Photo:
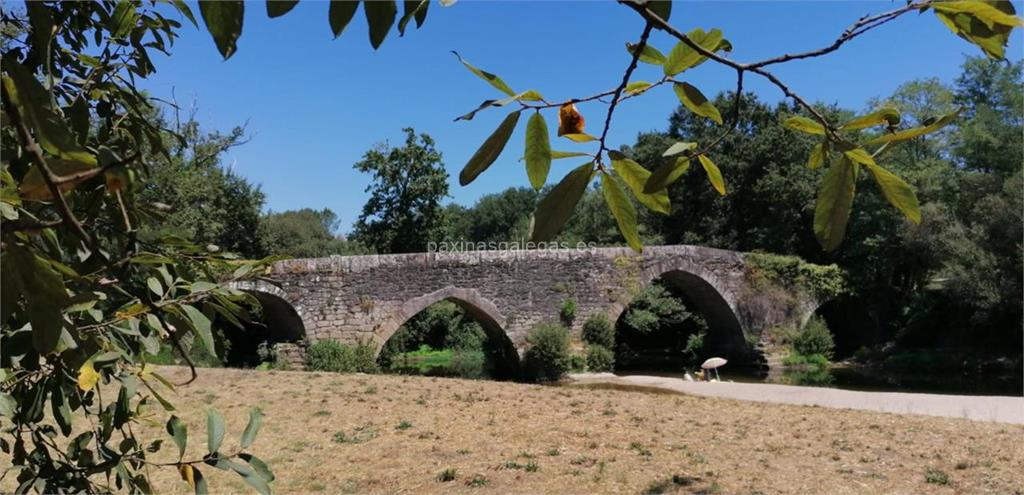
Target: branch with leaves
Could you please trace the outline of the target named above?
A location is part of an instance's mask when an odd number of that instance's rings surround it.
[[[586,157],[591,159],[568,174],[540,202],[534,216],[533,242],[549,241],[562,229],[596,172],[600,176],[604,197],[626,242],[638,252],[643,248],[637,231],[634,201],[660,213],[669,213],[667,188],[687,172],[693,159],[701,165],[715,191],[726,195],[724,176],[709,155],[737,124],[744,76],[748,73],[764,77],[812,117],[792,116],[782,123],[789,128],[822,136],[822,143],[814,148],[807,164],[815,169],[827,165],[816,203],[814,231],[824,250],[835,250],[843,241],[861,165],[869,171],[887,200],[911,221],[919,224],[921,216],[917,198],[910,185],[875,162],[888,146],[937,131],[955,119],[957,113],[940,116],[920,128],[900,130],[900,113],[888,107],[835,126],[813,105],[765,67],[830,54],[852,40],[910,12],[931,10],[955,33],[982,48],[988,56],[1002,58],[1010,32],[1022,22],[1009,1],[917,1],[889,11],[860,18],[826,47],[744,63],[727,58],[733,47],[719,29],[695,29],[686,34],[669,24],[671,1],[618,0],[641,16],[645,24],[637,42],[625,45],[631,57],[620,83],[615,89],[550,104],[535,90],[517,93],[497,75],[477,68],[456,54],[462,64],[508,97],[487,102],[455,120],[470,120],[480,111],[517,102],[521,108],[512,112],[472,156],[460,175],[461,185],[467,185],[498,159],[515,127],[521,111],[535,110],[527,126],[524,158],[531,185],[538,190],[544,187],[552,159]],[[621,101],[670,83],[682,106],[724,128],[719,137],[704,145],[685,141],[671,145],[662,156],[675,161],[650,171],[605,143],[616,107]],[[730,125],[725,126],[721,113],[697,87],[677,77],[709,60],[735,70],[737,86]],[[553,151],[541,110],[558,107],[558,135],[576,143],[598,142],[595,152]],[[585,120],[574,105],[611,97],[600,138],[585,133]],[[662,67],[664,76],[656,82],[630,81],[639,61]],[[667,56],[648,43],[653,28],[664,32],[679,40]],[[858,143],[859,131],[884,126],[885,134]],[[864,147],[882,145],[870,154]],[[605,154],[611,163],[610,169],[603,164]]]

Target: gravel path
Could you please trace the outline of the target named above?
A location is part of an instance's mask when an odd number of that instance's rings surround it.
[[[572,382],[580,384],[603,384],[626,385],[657,388],[692,395],[774,403],[815,406],[905,414],[915,414],[1017,424],[1024,424],[1024,398],[1000,396],[971,396],[885,392],[866,392],[845,390],[832,388],[726,382],[690,382],[675,378],[637,375],[619,376],[609,373],[582,373],[570,375]]]

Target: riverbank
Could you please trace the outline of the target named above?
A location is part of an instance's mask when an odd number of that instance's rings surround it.
[[[580,373],[569,376],[570,383],[582,385],[604,384],[650,388],[698,396],[794,405],[813,406],[901,414],[911,414],[1015,424],[1024,424],[1024,398],[1018,397],[950,395],[888,392],[865,392],[819,387],[723,382],[691,382],[676,378],[640,375],[620,376],[609,373]]]
[[[275,493],[695,493],[815,493],[826,487],[829,493],[1010,493],[1024,485],[1024,426],[944,418],[752,402],[674,394],[529,385],[513,383],[424,377],[217,369],[201,369],[198,381],[178,389],[176,414],[189,424],[189,456],[204,454],[206,408],[217,408],[227,419],[226,451],[234,448],[252,405],[262,406],[267,419],[251,451],[269,462],[278,478],[272,485]],[[236,476],[210,468],[204,470],[213,493],[249,492]],[[155,470],[155,491],[186,493],[188,488],[173,471]],[[177,450],[167,441],[154,461],[177,458]],[[147,431],[146,438],[168,438],[160,424]],[[187,375],[183,367],[163,370],[177,382]]]

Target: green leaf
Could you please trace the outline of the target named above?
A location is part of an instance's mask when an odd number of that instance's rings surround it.
[[[225,433],[224,420],[220,413],[213,409],[209,409],[207,415],[207,426],[208,452],[211,454],[218,452],[223,440]]]
[[[64,322],[62,310],[69,302],[62,278],[45,259],[35,254],[31,251],[15,243],[8,243],[6,255],[7,259],[3,262],[12,264],[16,269],[18,277],[18,283],[26,297],[27,311],[32,327],[32,340],[34,349],[41,354],[46,354],[56,349],[59,342]]]
[[[645,91],[653,85],[649,82],[643,81],[636,81],[634,82],[630,82],[623,90],[628,94],[637,94],[641,93]]]
[[[54,380],[51,392],[51,402],[52,416],[65,437],[71,433],[73,420],[72,413],[63,389],[60,384],[60,380]]]
[[[154,277],[149,277],[147,280],[147,285],[151,292],[152,292],[159,297],[163,296],[163,288],[160,282]]]
[[[130,1],[124,0],[120,0],[117,5],[110,19],[111,24],[110,29],[112,38],[122,38],[128,34],[135,25],[136,15],[135,7]]]
[[[700,154],[698,158],[708,177],[708,180],[719,194],[724,196],[726,192],[725,184],[721,172],[711,159],[704,154]]]
[[[982,49],[992,59],[1005,59],[1005,49],[1015,26],[992,22],[991,12],[979,15],[975,13],[963,11],[955,11],[955,6],[953,10],[936,8],[934,12],[941,22],[957,35]],[[989,3],[992,8],[1010,16],[1015,15],[1015,9],[1010,1],[1004,0]],[[937,7],[941,2],[935,2],[932,7]]]
[[[842,243],[853,202],[855,193],[856,165],[844,154],[839,162],[831,165],[822,181],[816,202],[814,221],[814,232],[821,246],[827,251],[831,251],[835,249]]]
[[[921,214],[918,200],[912,188],[904,181],[899,177],[885,169],[877,165],[871,164],[866,164],[866,168],[871,172],[884,197],[894,206],[902,212],[911,221],[916,224],[920,224],[921,220]]]
[[[18,268],[12,262],[2,262],[0,265],[0,322],[7,322],[16,310],[20,310],[17,306],[23,292],[23,288],[20,281],[20,276],[18,273]]]
[[[174,415],[172,415],[168,420],[166,424],[166,432],[173,437],[172,438],[179,450],[179,460],[183,458],[187,445],[188,436],[187,431],[187,427],[181,419]]]
[[[670,146],[662,155],[664,157],[672,156],[689,151],[693,150],[697,148],[697,143],[693,142],[677,142]]]
[[[596,141],[599,139],[597,137],[584,133],[571,133],[567,134],[564,134],[561,136],[570,140],[574,142],[581,143]]]
[[[255,439],[258,431],[261,426],[263,417],[262,411],[258,408],[251,408],[249,412],[249,420],[240,440],[240,447],[244,449],[250,446]]]
[[[6,393],[0,392],[0,416],[4,417],[13,418],[18,404],[16,400],[10,395]]]
[[[338,38],[353,18],[358,8],[359,3],[358,0],[332,0],[330,3],[328,16],[330,25],[334,38]]]
[[[951,1],[935,2],[931,5],[935,10],[950,14],[958,14],[963,13],[968,14],[980,21],[990,28],[1000,25],[1012,27],[1018,27],[1024,25],[1024,21],[1013,14],[1012,2],[1008,13],[996,7],[999,2],[985,1],[976,1]]]
[[[114,413],[112,423],[113,427],[117,429],[121,428],[126,423],[130,420],[130,416],[129,397],[127,393],[127,387],[122,386],[119,391],[117,399],[115,403]]]
[[[665,63],[666,57],[658,50],[649,44],[645,44],[639,55],[638,60],[641,62],[656,65],[661,65]],[[631,54],[635,54],[637,45],[627,41],[626,46],[627,51]]]
[[[616,220],[619,229],[629,246],[637,252],[642,252],[642,246],[637,229],[637,221],[635,208],[625,193],[612,176],[606,173],[601,173],[601,179],[604,198],[613,216]]]
[[[645,6],[652,12],[665,21],[668,21],[670,17],[672,8],[672,0],[646,0]]]
[[[669,54],[663,66],[665,75],[670,77],[703,63],[707,57],[692,48],[684,42],[679,41]],[[697,28],[686,35],[689,39],[709,52],[714,52],[727,47],[731,49],[731,45],[723,44],[723,34],[718,28],[705,33],[702,29]]]
[[[198,27],[198,24],[195,18],[193,13],[190,8],[184,0],[172,0],[174,7],[191,22],[193,26]]]
[[[264,476],[248,465],[235,462],[227,458],[220,457],[206,461],[206,462],[219,469],[234,471],[237,474],[249,485],[262,495],[270,495],[271,491]]]
[[[78,163],[86,167],[95,167],[97,163],[96,157],[78,143],[57,110],[53,106],[49,94],[31,72],[10,57],[5,57],[3,66],[8,76],[3,78],[4,89],[8,94],[12,104],[17,107],[26,125],[31,128],[40,147],[47,152],[62,159]]]
[[[204,346],[211,355],[216,356],[217,354],[212,332],[211,322],[201,311],[190,305],[181,305],[182,309],[190,321],[193,328],[203,342]]]
[[[525,156],[527,173],[531,184],[535,190],[540,190],[546,182],[552,161],[548,127],[539,110],[531,116],[528,122],[526,130]]]
[[[477,76],[484,80],[497,89],[507,95],[512,96],[516,94],[499,76],[477,68],[469,63],[453,50],[452,52],[464,66]]]
[[[825,129],[822,124],[814,120],[800,116],[791,116],[784,120],[783,125],[791,129],[815,135],[825,135],[826,133]]]
[[[194,488],[194,493],[197,495],[208,495],[209,492],[207,483],[199,468],[189,464],[179,466],[179,471],[184,479]]]
[[[416,23],[416,27],[419,28],[422,26],[425,21],[427,15],[430,2],[429,0],[423,0],[422,2],[415,12],[414,16]]]
[[[166,412],[175,411],[176,409],[173,404],[168,401],[151,386],[147,383],[143,382],[144,384],[150,392],[161,405]]]
[[[265,481],[269,482],[274,481],[275,477],[269,467],[260,458],[248,453],[242,453],[238,456],[249,464]]]
[[[829,150],[828,141],[824,141],[815,146],[809,156],[807,163],[808,168],[814,170],[821,167],[827,159]]]
[[[490,107],[499,107],[507,105],[513,102],[521,100],[530,101],[538,101],[543,98],[536,90],[529,90],[500,100],[489,99],[485,101],[472,111],[464,115],[457,117],[454,121],[465,120],[472,120],[478,112]]]
[[[952,113],[941,116],[927,125],[908,129],[889,134],[886,134],[867,142],[868,145],[882,144],[891,142],[896,143],[922,136],[939,130],[955,120],[963,109],[961,108]]]
[[[24,4],[30,27],[31,42],[40,49],[42,53],[49,53],[46,48],[51,46],[51,33],[53,32],[54,22],[51,13],[51,9],[41,2],[30,2]]]
[[[176,262],[168,257],[152,253],[140,253],[129,260],[130,263],[135,264],[172,264]]]
[[[576,152],[556,151],[552,150],[551,155],[552,159],[561,159],[574,157],[587,156],[591,156],[587,153],[583,152]]]
[[[578,167],[564,177],[538,204],[534,217],[534,223],[531,238],[534,242],[545,242],[550,240],[559,233],[565,223],[571,215],[591,180],[593,172],[593,163],[589,162]]]
[[[284,15],[291,11],[297,4],[299,0],[266,0],[266,9],[268,17],[273,18],[279,17]]]
[[[231,57],[237,49],[237,41],[242,32],[244,13],[244,2],[239,0],[198,0],[200,12],[208,31],[212,36],[219,51],[225,60]]]
[[[371,45],[376,50],[383,42],[395,21],[397,14],[397,8],[395,0],[376,0],[364,2],[364,11],[369,27],[369,34]]]
[[[874,165],[876,164],[872,156],[867,151],[858,147],[843,151],[844,155],[854,162],[866,165]]]
[[[464,186],[469,184],[495,161],[503,150],[514,130],[521,113],[517,111],[509,114],[498,127],[484,142],[469,160],[460,173],[460,185]]]
[[[720,125],[724,124],[722,118],[717,108],[710,102],[706,98],[696,87],[684,82],[685,83],[674,83],[673,88],[681,102],[691,111],[696,114],[710,119]]]
[[[686,157],[678,157],[674,162],[665,164],[655,170],[647,181],[644,187],[644,193],[650,194],[665,189],[678,180],[681,176],[687,172],[690,166],[690,159]]]
[[[900,112],[896,109],[887,107],[863,116],[855,118],[839,127],[840,130],[856,130],[881,125],[885,125],[894,126],[899,124],[901,119]]]
[[[618,175],[629,188],[640,203],[651,210],[666,214],[670,213],[670,205],[667,190],[662,189],[652,193],[645,193],[644,189],[651,175],[651,172],[619,152],[610,151],[609,155],[612,160],[612,167]]]
[[[403,2],[404,12],[403,16],[399,22],[398,28],[401,36],[404,36],[405,30],[408,23],[415,18],[417,28],[420,27],[425,19],[426,13],[429,6],[429,0],[406,0]]]

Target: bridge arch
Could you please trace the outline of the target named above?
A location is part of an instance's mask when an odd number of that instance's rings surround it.
[[[512,376],[518,371],[519,357],[515,345],[506,331],[507,319],[495,304],[475,289],[462,288],[450,286],[405,301],[391,312],[391,316],[375,329],[374,335],[377,345],[376,353],[379,355],[384,345],[406,321],[435,303],[443,301],[451,301],[463,309],[478,322],[492,341],[498,344],[500,351],[499,365],[502,369],[496,370],[499,375]]]
[[[247,293],[255,298],[261,307],[262,315],[261,321],[248,324],[242,330],[232,326],[226,326],[223,331],[230,344],[227,354],[229,364],[245,366],[259,364],[258,347],[262,344],[273,346],[280,343],[293,343],[307,340],[306,325],[301,316],[300,309],[293,304],[288,294],[279,287],[262,280],[232,283],[230,288]]]
[[[801,320],[801,328],[805,327],[812,317],[817,316],[824,320],[832,335],[835,346],[833,359],[840,360],[851,356],[862,347],[870,347],[883,343],[883,329],[878,316],[867,301],[862,298],[851,295],[841,295],[820,301],[807,309]]]
[[[732,292],[724,289],[725,283],[713,273],[696,264],[689,263],[684,260],[668,260],[648,266],[637,279],[638,284],[633,295],[659,278],[683,294],[691,311],[699,313],[703,316],[708,326],[707,342],[710,348],[716,349],[729,359],[741,361],[752,357],[752,350],[747,341],[746,330],[737,313],[737,302],[733,299]],[[615,301],[609,313],[612,322],[617,322],[632,301]]]

